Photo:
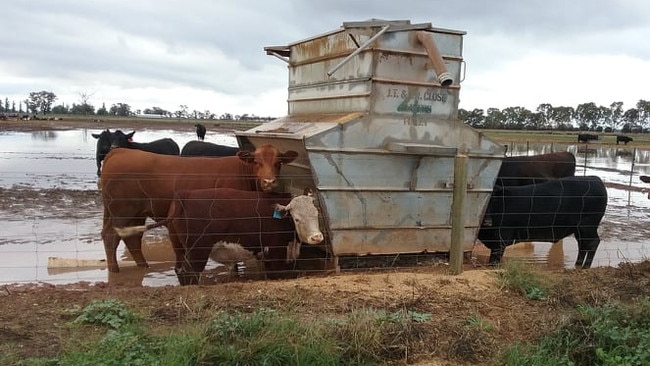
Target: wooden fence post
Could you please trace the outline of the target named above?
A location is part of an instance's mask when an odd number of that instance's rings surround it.
[[[450,256],[449,258],[451,273],[457,275],[462,272],[463,264],[463,247],[465,228],[465,209],[464,204],[467,193],[467,167],[468,159],[467,155],[460,154],[455,156],[454,165],[454,176],[453,195],[451,217],[452,224],[451,235]]]

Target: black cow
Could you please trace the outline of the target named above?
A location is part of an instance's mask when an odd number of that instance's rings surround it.
[[[190,141],[183,146],[180,155],[183,156],[211,156],[216,157],[235,156],[239,149],[238,147],[226,146],[203,141]]]
[[[644,176],[640,176],[640,180],[645,183],[650,183],[650,176],[648,176],[642,175]],[[648,194],[648,198],[650,199],[650,191]]]
[[[490,199],[483,223],[478,233],[478,239],[491,250],[489,264],[494,265],[500,262],[506,247],[515,243],[533,241],[556,242],[572,234],[574,235],[578,244],[578,254],[575,267],[590,268],[600,241],[597,230],[607,206],[607,191],[601,179],[595,175],[586,177],[568,177],[533,185],[497,188]]]
[[[592,140],[598,140],[600,136],[593,134],[583,133],[585,134],[578,134],[578,142],[584,142],[586,143]]]
[[[199,123],[198,123],[194,125],[196,128],[196,132],[198,140],[203,141],[205,137],[206,133],[206,127],[203,125]]]
[[[168,155],[179,155],[179,147],[177,143],[170,138],[165,138],[145,143],[133,142],[132,139],[135,131],[125,135],[120,129],[113,132],[107,129],[98,134],[93,133],[92,136],[97,139],[96,157],[97,169],[97,175],[101,177],[101,164],[105,157],[112,149],[120,147],[136,149],[149,152]]]
[[[553,153],[525,156],[519,156],[505,157],[502,162],[497,178],[496,184],[499,186],[516,186],[540,183],[550,179],[554,179],[572,176],[575,174],[576,164],[576,157],[570,152],[555,152]]]
[[[616,138],[616,143],[618,146],[619,142],[623,142],[626,146],[628,142],[632,142],[633,140],[633,138],[627,136],[621,135],[617,135]]]

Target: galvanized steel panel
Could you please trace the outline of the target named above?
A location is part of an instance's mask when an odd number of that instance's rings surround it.
[[[332,253],[338,256],[355,255],[410,253],[433,252],[449,252],[449,244],[451,240],[451,227],[435,229],[409,230],[374,230],[370,229],[340,230],[331,232],[332,240]],[[465,240],[462,245],[463,251],[468,252],[472,250],[477,230],[476,228],[465,228],[464,233]]]
[[[299,158],[283,168],[280,178],[286,191],[297,193],[308,187],[315,189],[331,251],[336,255],[355,255],[449,251],[451,239],[451,213],[454,179],[454,159],[457,153],[468,155],[467,196],[465,200],[464,251],[471,250],[496,178],[505,148],[457,120],[462,60],[462,32],[432,27],[426,24],[411,25],[407,20],[390,22],[371,20],[366,22],[345,23],[343,28],[282,47],[267,48],[267,52],[289,59],[289,115],[236,135],[242,146],[269,143],[299,152]],[[423,30],[430,31],[453,82],[451,86],[443,88],[416,33]],[[364,49],[357,51],[358,47],[379,33],[385,31]],[[434,58],[440,70],[441,62]]]

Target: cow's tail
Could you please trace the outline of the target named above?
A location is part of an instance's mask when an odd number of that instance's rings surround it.
[[[114,227],[114,229],[118,235],[123,238],[131,236],[142,233],[151,229],[162,226],[167,224],[168,220],[165,219],[148,225],[144,225],[125,227]]]

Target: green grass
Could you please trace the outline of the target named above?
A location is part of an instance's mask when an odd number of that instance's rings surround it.
[[[509,260],[503,264],[502,271],[498,272],[498,280],[503,288],[516,292],[532,300],[546,300],[554,291],[552,282],[544,272],[535,269],[534,267],[517,260]]]
[[[650,365],[650,301],[645,299],[633,304],[627,305],[612,303],[597,307],[579,306],[576,316],[566,322],[550,334],[544,336],[535,344],[519,344],[514,346],[505,353],[505,365],[553,366],[558,365],[594,366],[603,365],[609,366],[630,365]]]
[[[337,319],[305,319],[292,314],[266,309],[260,309],[249,313],[237,312],[220,312],[207,319],[173,328],[164,332],[147,329],[140,315],[128,309],[123,303],[113,300],[92,301],[84,309],[71,309],[68,313],[77,316],[68,325],[74,328],[73,337],[63,342],[63,350],[60,355],[49,359],[39,358],[21,360],[9,351],[0,356],[0,363],[4,365],[38,366],[95,365],[145,365],[149,366],[206,365],[374,365],[393,359],[404,359],[411,351],[407,345],[418,345],[418,324],[429,320],[430,314],[407,311],[389,312],[370,309],[359,309]]]
[[[503,130],[478,130],[489,138],[503,143],[516,142],[547,143],[572,144],[578,144],[577,139],[578,134],[583,132],[574,131],[570,132],[564,131],[525,131]],[[650,149],[650,134],[626,133],[625,135],[635,139],[627,145],[617,145],[621,147],[633,148]],[[593,133],[599,135],[600,139],[589,143],[591,145],[612,145],[616,146],[616,135],[622,133]]]

